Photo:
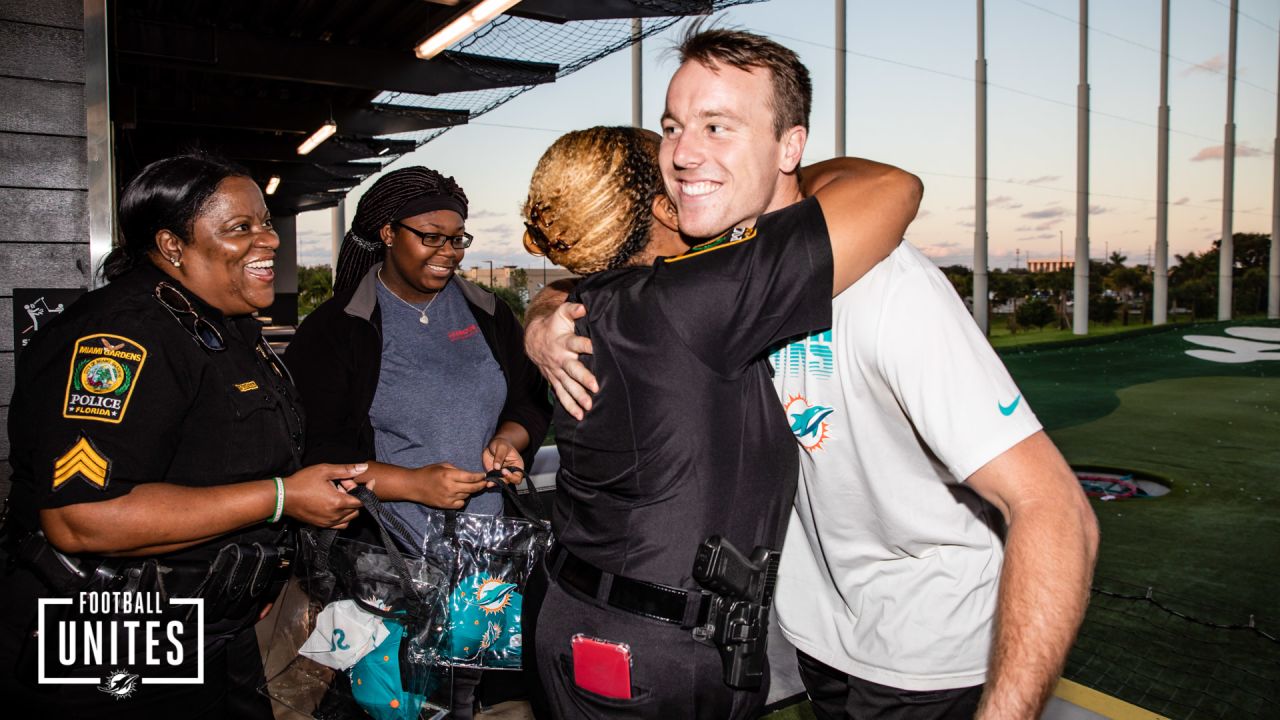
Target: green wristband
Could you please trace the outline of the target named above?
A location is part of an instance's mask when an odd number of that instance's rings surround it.
[[[284,492],[284,486],[282,478],[277,476],[274,479],[276,491],[276,502],[274,512],[268,520],[269,523],[275,523],[279,521],[283,514],[285,493]]]

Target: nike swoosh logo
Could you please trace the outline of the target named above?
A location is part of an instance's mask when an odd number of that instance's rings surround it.
[[[1003,416],[1010,416],[1015,411],[1019,404],[1021,399],[1020,393],[1009,405],[1005,405],[998,402],[998,406],[1000,411]]]

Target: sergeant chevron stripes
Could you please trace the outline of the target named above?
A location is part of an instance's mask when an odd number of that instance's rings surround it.
[[[78,475],[91,484],[101,489],[105,489],[109,478],[110,461],[101,454],[85,434],[81,433],[75,443],[61,456],[54,461],[52,487],[56,491]]]

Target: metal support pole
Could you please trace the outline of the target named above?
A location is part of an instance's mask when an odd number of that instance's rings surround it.
[[[82,269],[89,288],[99,287],[106,282],[100,271],[103,262],[112,249],[115,235],[115,179],[112,125],[109,112],[108,22],[106,0],[84,0],[84,20],[86,143],[87,156],[89,267]]]
[[[632,18],[632,43],[631,48],[632,70],[632,125],[638,128],[643,126],[643,49],[642,44],[643,22],[641,18]]]
[[[1219,266],[1218,321],[1231,320],[1234,260],[1233,225],[1233,207],[1235,140],[1234,107],[1236,78],[1236,45],[1238,18],[1238,0],[1232,0],[1230,7],[1230,21],[1228,63],[1227,114],[1224,147],[1224,179],[1222,228],[1222,236],[1220,245]]]
[[[331,262],[330,267],[332,276],[336,281],[336,274],[337,264],[342,242],[346,232],[345,211],[345,198],[331,209]]]
[[[1089,90],[1087,70],[1088,52],[1087,38],[1088,34],[1088,0],[1080,0],[1079,39],[1079,57],[1077,167],[1077,225],[1074,282],[1073,334],[1086,335],[1088,331],[1089,281],[1089,246],[1088,223],[1089,201]]]
[[[1157,204],[1155,251],[1153,273],[1153,325],[1161,325],[1167,323],[1168,303],[1168,170],[1170,109],[1168,105],[1169,35],[1170,0],[1162,0],[1160,87],[1160,104],[1158,112]]]
[[[834,156],[839,157],[846,156],[846,68],[847,64],[846,41],[847,30],[846,11],[846,0],[835,0],[835,131]]]
[[[973,316],[980,330],[986,335],[989,331],[988,283],[987,186],[987,97],[985,46],[985,0],[977,0],[977,56],[975,62],[975,166],[975,221],[973,289]]]

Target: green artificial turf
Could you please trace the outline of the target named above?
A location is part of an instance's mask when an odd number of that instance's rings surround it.
[[[1054,347],[1028,348],[1001,354],[1026,397],[1065,456],[1074,464],[1131,468],[1167,479],[1172,491],[1164,497],[1106,502],[1092,500],[1103,533],[1090,610],[1067,667],[1066,676],[1172,718],[1280,718],[1280,644],[1263,636],[1280,637],[1280,387],[1280,360],[1225,365],[1188,356],[1187,335],[1223,336],[1228,323],[1216,323],[1157,330]],[[1275,328],[1280,322],[1249,322]]]

